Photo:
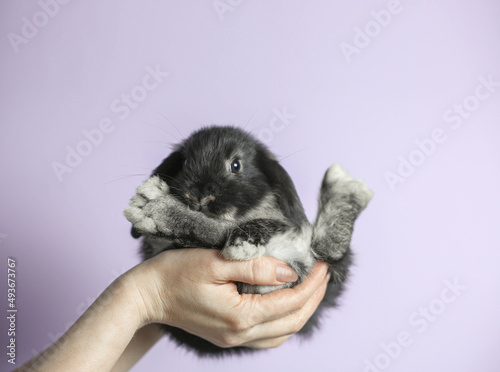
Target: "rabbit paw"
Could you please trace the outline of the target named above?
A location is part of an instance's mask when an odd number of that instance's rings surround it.
[[[325,176],[325,187],[331,192],[335,198],[340,198],[354,201],[356,203],[364,210],[373,196],[373,191],[369,190],[365,182],[360,179],[354,179],[338,164],[333,164],[328,170]]]
[[[265,252],[265,248],[263,244],[265,244],[265,238],[260,232],[256,224],[252,223],[255,221],[249,221],[251,222],[238,227],[232,231],[226,242],[225,248],[222,250],[222,254],[226,259],[235,260],[250,260],[262,256]]]
[[[136,189],[136,195],[130,200],[129,207],[125,209],[124,214],[126,218],[130,221],[137,230],[144,233],[153,234],[158,233],[158,227],[153,215],[156,209],[154,206],[156,200],[168,194],[169,194],[169,187],[164,181],[157,176],[153,176],[145,181],[143,184]]]
[[[235,260],[250,260],[261,256],[265,254],[267,250],[266,246],[269,242],[271,238],[277,234],[283,233],[289,230],[291,227],[282,221],[270,219],[258,219],[248,221],[232,229],[222,253],[225,258]]]
[[[232,260],[249,260],[263,256],[266,250],[265,246],[252,243],[238,238],[234,242],[232,245],[226,245],[222,251],[222,255],[227,259]]]

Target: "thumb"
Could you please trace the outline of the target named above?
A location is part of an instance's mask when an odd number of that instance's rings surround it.
[[[246,261],[232,261],[223,259],[221,263],[221,274],[220,279],[228,281],[235,281],[247,283],[253,285],[280,285],[289,282],[294,282],[298,280],[298,275],[289,265],[282,261],[272,257],[260,257],[255,259]]]

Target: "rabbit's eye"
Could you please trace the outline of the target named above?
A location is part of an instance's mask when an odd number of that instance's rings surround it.
[[[240,171],[241,167],[240,161],[238,159],[234,159],[231,163],[230,170],[231,173],[238,173]]]

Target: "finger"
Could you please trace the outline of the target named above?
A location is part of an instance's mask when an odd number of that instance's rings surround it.
[[[259,345],[268,345],[274,342],[267,343],[268,340],[276,340],[277,338],[290,337],[301,330],[314,313],[324,297],[328,283],[330,275],[327,275],[322,283],[301,309],[284,317],[267,322],[259,324],[249,329],[243,337],[253,341],[244,344],[245,346],[256,347]]]
[[[282,261],[272,257],[262,257],[251,260],[245,261],[231,261],[220,258],[217,269],[217,279],[224,281],[234,281],[246,283],[253,285],[261,285],[265,286],[280,285],[289,282],[294,282],[298,280],[298,275],[289,265]]]
[[[188,249],[168,250],[157,255],[158,259],[169,257],[168,262],[171,263],[176,258],[180,260],[189,261],[192,267],[200,267],[199,277],[211,283],[244,282],[252,285],[273,286],[282,285],[288,282],[294,282],[298,280],[298,274],[289,266],[284,262],[273,257],[262,257],[246,261],[236,261],[228,260],[221,256],[221,251],[217,249],[188,248]]]
[[[280,337],[267,339],[266,339],[249,342],[242,345],[240,346],[243,346],[256,349],[264,349],[275,348],[280,346],[292,336],[293,335],[288,335]]]
[[[253,324],[260,324],[272,320],[282,318],[297,311],[303,307],[323,283],[327,273],[328,265],[324,262],[317,262],[313,267],[311,272],[302,283],[292,288],[279,290],[263,295],[243,295],[243,302],[247,302],[244,304],[252,309],[248,312],[253,315],[252,320]]]

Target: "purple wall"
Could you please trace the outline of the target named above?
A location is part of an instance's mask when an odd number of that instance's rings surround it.
[[[315,215],[317,194],[323,173],[330,164],[339,161],[353,176],[364,178],[375,193],[374,199],[357,222],[353,242],[357,263],[341,308],[331,312],[322,329],[311,341],[301,344],[294,338],[280,348],[250,357],[221,361],[199,361],[163,340],[132,370],[136,371],[187,370],[222,371],[303,370],[302,362],[311,370],[344,371],[499,371],[500,319],[500,239],[498,233],[500,202],[500,5],[497,0],[469,1],[253,1],[225,0],[192,1],[81,1],[25,0],[0,4],[1,55],[0,60],[0,209],[0,300],[1,370],[10,370],[5,353],[7,343],[7,256],[17,261],[17,362],[22,363],[49,344],[75,320],[111,280],[138,262],[138,242],[129,237],[129,224],[121,214],[134,190],[168,152],[171,145],[202,125],[213,123],[244,125],[270,144],[292,176],[310,218]]]

